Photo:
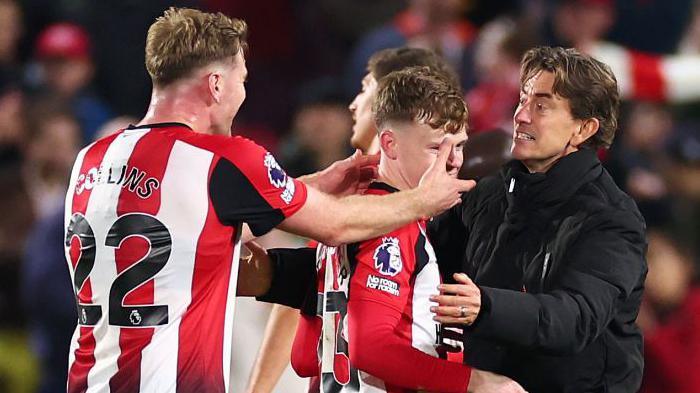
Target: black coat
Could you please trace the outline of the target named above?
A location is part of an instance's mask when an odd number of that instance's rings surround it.
[[[643,364],[641,332],[634,322],[638,314],[647,268],[645,258],[646,246],[644,221],[632,199],[618,188],[592,151],[583,150],[563,157],[545,174],[530,174],[522,164],[516,161],[507,164],[497,176],[485,178],[465,197],[462,205],[434,219],[429,226],[429,234],[444,276],[449,281],[453,272],[466,271],[482,291],[482,309],[474,325],[465,331],[465,354],[470,365],[511,377],[531,392],[636,392],[641,382]]]

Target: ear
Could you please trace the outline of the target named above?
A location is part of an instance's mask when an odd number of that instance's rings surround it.
[[[222,78],[221,73],[213,72],[208,75],[208,91],[210,95],[214,102],[220,103],[222,95]]]
[[[572,137],[570,144],[578,148],[580,146],[595,134],[599,129],[600,124],[598,118],[590,118],[582,121],[580,128],[576,131]]]
[[[397,158],[397,143],[396,136],[392,130],[385,128],[380,132],[379,137],[380,148],[388,158],[393,160]]]

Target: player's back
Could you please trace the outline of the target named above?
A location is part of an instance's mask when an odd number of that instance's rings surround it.
[[[79,322],[71,346],[68,391],[155,392],[228,391],[233,312],[238,259],[240,223],[246,217],[238,207],[262,202],[270,215],[279,214],[264,197],[265,189],[251,184],[280,168],[262,148],[245,139],[198,134],[179,124],[160,124],[141,127],[131,127],[94,143],[81,151],[74,166],[66,202],[66,252],[78,301]],[[270,188],[282,194],[290,189],[294,198],[294,183],[279,169],[280,182]],[[227,194],[214,199],[215,190],[239,191],[235,206],[223,205],[219,200],[230,199]],[[275,217],[257,226],[275,226]],[[247,167],[249,161],[260,167],[254,171]],[[229,181],[242,184],[222,185]]]

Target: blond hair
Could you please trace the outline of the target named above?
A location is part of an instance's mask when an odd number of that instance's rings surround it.
[[[379,131],[389,121],[416,122],[429,125],[432,129],[443,129],[448,133],[456,133],[467,129],[468,111],[461,93],[456,86],[439,73],[427,67],[411,67],[403,70],[391,72],[380,80],[372,110]]]
[[[171,7],[149,27],[147,36],[145,56],[145,65],[155,85],[166,85],[176,80],[189,75],[193,70],[212,63],[232,58],[246,49],[247,26],[244,21],[230,18],[221,13],[207,13],[194,9]]]

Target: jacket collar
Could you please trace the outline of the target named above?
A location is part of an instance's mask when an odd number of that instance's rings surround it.
[[[566,156],[557,161],[546,173],[530,173],[520,161],[515,160],[506,164],[500,172],[503,180],[509,205],[516,204],[525,204],[531,207],[555,205],[562,201],[568,200],[581,186],[598,177],[602,171],[602,166],[594,150],[583,149]]]

